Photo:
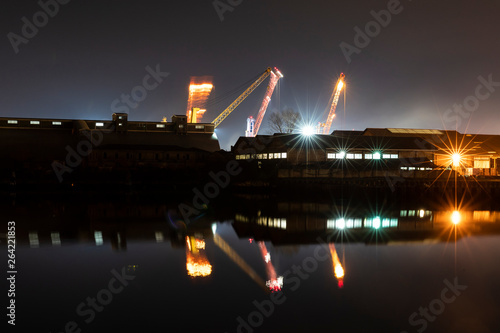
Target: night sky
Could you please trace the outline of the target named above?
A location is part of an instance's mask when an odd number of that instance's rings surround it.
[[[326,120],[329,99],[334,85],[341,72],[346,74],[346,99],[342,94],[332,129],[364,129],[368,127],[388,127],[454,129],[469,133],[500,134],[498,111],[500,104],[500,43],[496,35],[500,32],[500,2],[491,0],[461,1],[402,0],[365,1],[219,0],[219,14],[211,1],[93,1],[73,0],[59,6],[58,12],[46,20],[37,1],[9,0],[3,4],[1,24],[3,39],[1,43],[1,85],[0,116],[96,119],[111,119],[113,101],[142,83],[148,68],[170,73],[134,108],[129,108],[130,120],[156,121],[177,114],[185,114],[190,76],[213,75],[215,88],[204,121],[210,122],[238,96],[232,95],[216,104],[215,102],[262,73],[268,67],[278,67],[284,75],[267,110],[293,108],[312,123]],[[246,129],[246,119],[250,114],[255,117],[267,85],[267,80],[216,129],[223,149],[228,149]],[[23,37],[24,16],[32,24],[34,15],[40,26],[38,32],[27,38]],[[389,24],[371,24],[374,13],[389,9],[391,15]],[[364,32],[368,22],[370,40],[355,39],[357,27]],[[340,44],[357,48],[346,60]],[[462,111],[452,110],[454,104],[469,104]],[[480,77],[494,82],[480,88]],[[265,117],[260,134],[269,134]],[[380,20],[389,21],[382,13]],[[51,4],[56,0],[41,0]]]

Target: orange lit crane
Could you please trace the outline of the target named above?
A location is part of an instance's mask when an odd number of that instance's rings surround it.
[[[330,132],[331,125],[333,121],[333,118],[335,118],[335,110],[339,99],[340,93],[344,85],[344,80],[345,76],[342,72],[336,84],[336,88],[334,90],[333,94],[332,103],[330,107],[330,111],[326,122],[324,125],[323,130],[323,134],[329,134]]]
[[[232,103],[218,116],[211,123],[214,124],[214,128],[216,128],[237,106],[257,88],[270,74],[271,74],[272,70],[269,66],[262,75],[260,75],[258,79],[250,86]]]
[[[274,70],[270,73],[271,77],[267,90],[257,117],[255,123],[251,136],[255,137],[258,133],[261,124],[269,103],[274,90],[277,83],[279,79],[283,77],[282,73],[275,67]]]

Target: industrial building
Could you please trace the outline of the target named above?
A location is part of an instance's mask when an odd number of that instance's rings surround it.
[[[261,135],[254,137],[240,137],[232,148],[235,160],[254,161],[259,169],[272,164],[279,178],[324,177],[385,177],[389,170],[395,177],[428,177],[430,172],[452,169],[463,175],[470,176],[499,176],[500,135],[482,135],[462,134],[456,131],[417,129],[401,129],[391,128],[381,129],[369,128],[363,131],[335,131],[330,135],[316,135],[306,136],[299,134],[289,134]]]

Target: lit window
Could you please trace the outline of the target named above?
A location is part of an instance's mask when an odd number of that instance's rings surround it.
[[[284,152],[282,153],[281,154],[281,158],[286,159],[287,158],[287,154],[288,153]]]
[[[120,116],[117,118],[121,120],[122,118],[122,116]]]
[[[96,127],[100,127],[104,126],[104,123],[100,122],[96,122]]]
[[[36,232],[30,232],[29,235],[29,239],[30,247],[38,248],[39,246],[39,242],[38,233]]]
[[[94,235],[96,246],[99,246],[103,244],[103,240],[102,233],[101,231],[96,231],[95,230]]]
[[[328,153],[327,156],[328,159],[331,159],[335,158],[335,154],[333,153]]]
[[[415,216],[415,212],[416,214],[415,210],[409,210],[408,212],[408,216]]]
[[[181,123],[179,126],[179,129],[183,129],[184,127],[183,123],[182,125]]]
[[[400,212],[400,216],[403,217],[407,216],[407,210],[401,210]]]
[[[54,121],[53,120],[52,125],[62,125],[62,123],[58,121]]]
[[[394,159],[398,159],[398,154],[391,154],[391,157],[390,158]]]
[[[250,154],[246,154],[245,157],[245,159],[250,159]]]
[[[354,159],[362,159],[362,154],[358,153],[356,154],[354,154]]]
[[[238,160],[240,159],[240,155],[236,155],[235,157],[237,161]]]
[[[61,245],[60,234],[57,232],[51,232],[51,238],[52,244],[53,246],[57,246]]]
[[[375,152],[373,155],[373,159],[378,160],[381,158],[381,154],[379,152]]]
[[[354,159],[354,154],[350,153],[349,153],[346,155],[347,159]]]
[[[365,159],[373,159],[373,155],[371,154],[365,154]]]
[[[390,159],[391,157],[391,155],[389,154],[383,154],[382,158],[383,157],[385,159]]]
[[[257,154],[257,159],[262,159],[262,154]]]
[[[119,123],[118,126],[123,126],[123,124],[121,123]]]
[[[425,170],[425,168],[424,167],[420,167],[420,168],[417,169],[419,170]]]
[[[165,124],[156,124],[156,128],[165,128]]]
[[[401,170],[407,170],[409,168],[407,167],[401,167]]]
[[[280,158],[280,155],[282,154],[278,153],[274,153],[274,158]]]
[[[16,120],[8,120],[8,124],[18,124],[18,121]]]
[[[33,125],[39,125],[40,123],[40,121],[30,121],[30,124]]]
[[[266,153],[262,154],[262,159],[268,159],[268,155],[269,154]]]
[[[408,167],[408,170],[415,170],[415,167]]]
[[[430,167],[427,167],[426,170],[434,170]]]
[[[204,125],[197,125],[196,124],[195,129],[204,129]]]

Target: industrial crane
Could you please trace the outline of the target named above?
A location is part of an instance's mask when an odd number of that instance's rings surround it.
[[[257,118],[253,127],[250,131],[247,131],[247,136],[254,137],[257,135],[264,116],[276,85],[279,79],[283,77],[282,73],[275,67],[274,70],[270,73],[271,77],[269,84],[267,88],[266,93],[261,106],[259,110]]]
[[[342,72],[336,84],[336,88],[334,90],[332,98],[332,103],[330,107],[330,111],[326,122],[324,125],[323,130],[323,134],[329,134],[330,132],[331,125],[335,116],[335,110],[339,99],[340,93],[344,85],[344,80],[345,76]]]
[[[271,66],[262,74],[258,79],[250,86],[232,103],[218,116],[211,123],[214,124],[214,128],[216,128],[237,106],[257,88],[272,72]]]

